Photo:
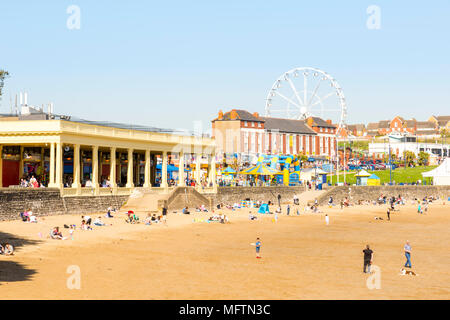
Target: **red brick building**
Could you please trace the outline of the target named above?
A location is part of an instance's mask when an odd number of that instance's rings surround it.
[[[212,122],[212,130],[213,136],[216,140],[217,150],[218,153],[233,153],[250,155],[273,154],[297,154],[302,153],[313,156],[332,157],[335,155],[336,145],[336,126],[329,122],[317,117],[311,117],[305,120],[296,120],[266,117],[262,117],[257,113],[253,113],[243,110],[234,109],[224,114],[221,110],[216,118]]]

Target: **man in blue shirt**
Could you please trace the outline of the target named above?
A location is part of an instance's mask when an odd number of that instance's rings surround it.
[[[409,267],[410,268],[412,267],[411,262],[411,249],[412,251],[410,244],[408,240],[407,240],[405,245],[404,248],[405,254],[407,261],[406,259],[405,267]]]

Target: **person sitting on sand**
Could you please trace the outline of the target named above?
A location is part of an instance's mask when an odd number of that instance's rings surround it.
[[[111,215],[112,208],[110,207],[109,206],[107,212],[106,217],[109,218],[113,218],[112,213]]]
[[[184,207],[186,208],[183,208],[182,213],[185,214],[190,214],[189,210],[188,212],[188,207]]]
[[[50,235],[52,239],[61,240],[65,240],[65,239],[62,234],[59,230],[59,227],[54,227],[53,230],[52,230]]]
[[[29,222],[32,223],[36,223],[38,222],[36,216],[33,214],[29,216]]]
[[[7,243],[5,243],[3,251],[4,256],[5,255],[14,255],[14,248],[11,244]]]
[[[85,220],[86,225],[90,226],[92,221],[91,217],[89,216],[81,216],[81,218]]]
[[[87,222],[83,219],[81,223],[80,229],[83,230],[92,230],[92,228],[85,223]]]
[[[331,195],[329,198],[328,204],[330,207],[333,206],[333,198]]]
[[[152,217],[150,213],[148,213],[146,219],[144,221],[145,225],[151,225],[152,223]]]
[[[154,214],[153,214],[151,218],[152,223],[158,223],[159,221],[158,217]]]
[[[132,215],[134,212],[130,210],[125,214],[127,214],[127,218],[124,220],[128,223],[132,223],[133,222],[133,218]]]
[[[106,226],[106,224],[102,221],[100,216],[98,217],[94,220],[94,225],[99,226]]]
[[[256,220],[257,220],[257,216],[253,215],[254,214],[249,214],[249,220],[253,220],[251,221]]]
[[[27,222],[29,220],[28,217],[28,210],[24,210],[26,211],[20,213],[20,216],[23,222]]]
[[[129,223],[133,223],[131,224],[138,223],[139,223],[139,218],[133,211],[129,210],[127,213],[127,217],[126,222]]]

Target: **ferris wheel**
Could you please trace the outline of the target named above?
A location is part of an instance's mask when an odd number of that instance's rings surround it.
[[[269,92],[266,100],[265,113],[267,117],[275,117],[293,119],[304,119],[311,116],[316,116],[325,119],[329,119],[338,126],[337,132],[345,126],[347,114],[347,108],[344,94],[342,89],[335,79],[327,73],[317,68],[305,67],[300,67],[288,71],[281,75],[275,82]]]

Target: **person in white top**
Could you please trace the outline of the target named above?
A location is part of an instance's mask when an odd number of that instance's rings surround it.
[[[326,213],[325,217],[326,225],[329,225],[329,217]]]
[[[97,217],[94,221],[94,225],[99,226],[103,226],[107,225],[101,220],[101,217]]]
[[[29,217],[30,220],[28,221],[31,223],[37,223],[37,219],[35,215],[31,214]]]

